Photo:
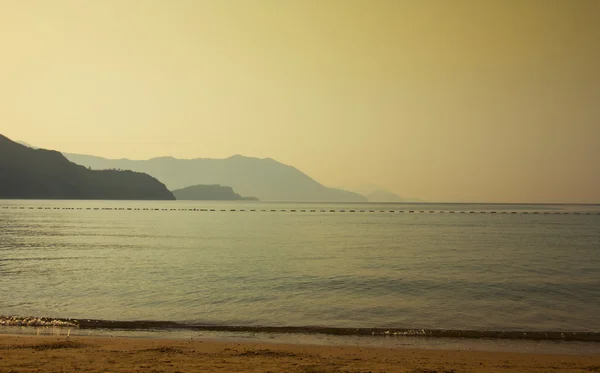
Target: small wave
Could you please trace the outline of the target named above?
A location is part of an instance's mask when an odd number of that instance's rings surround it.
[[[600,342],[600,332],[536,331],[465,330],[427,329],[393,328],[349,328],[306,326],[262,326],[190,324],[171,321],[157,321],[153,320],[127,321],[88,319],[67,319],[59,318],[0,316],[0,326],[49,326],[76,327],[80,329],[96,329],[137,331],[142,330],[178,330],[230,332],[306,334],[319,334],[343,336],[403,337],[463,338],[474,339],[501,339],[516,340],[559,341]]]
[[[4,316],[0,316],[0,326],[5,326],[12,327],[19,326],[42,327],[79,327],[75,320],[58,319],[48,318],[28,317],[10,316],[6,317]]]

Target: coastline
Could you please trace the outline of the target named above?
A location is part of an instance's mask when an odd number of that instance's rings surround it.
[[[244,342],[230,342],[195,339],[178,340],[157,338],[136,338],[84,336],[43,336],[0,334],[0,371],[30,372],[37,371],[134,371],[179,372],[211,371],[264,372],[419,372],[540,372],[544,371],[563,372],[583,371],[592,372],[600,371],[600,355],[568,355],[446,350],[436,350],[403,348],[384,348],[353,346],[337,346]]]
[[[158,330],[210,332],[225,332],[278,334],[320,334],[342,336],[415,337],[446,338],[475,339],[496,339],[542,341],[561,341],[600,342],[600,333],[591,331],[541,331],[529,330],[525,331],[511,330],[482,330],[395,328],[381,328],[317,326],[267,326],[245,325],[212,325],[153,320],[119,320],[81,319],[41,317],[4,316],[0,315],[0,326],[53,327],[73,328],[91,330],[118,330],[131,331]]]
[[[97,337],[140,338],[162,340],[197,340],[221,342],[233,342],[328,346],[338,347],[353,346],[396,349],[441,350],[496,352],[512,352],[534,354],[578,355],[600,356],[600,332],[563,332],[501,331],[397,329],[313,327],[295,327],[215,325],[190,324],[171,321],[130,321],[4,316],[0,316],[0,335],[71,337]]]

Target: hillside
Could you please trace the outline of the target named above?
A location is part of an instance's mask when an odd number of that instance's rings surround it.
[[[425,202],[421,199],[412,197],[407,197],[399,195],[388,190],[384,187],[378,185],[372,184],[361,184],[357,185],[345,185],[341,187],[346,190],[350,190],[354,192],[358,193],[364,196],[368,199],[368,202],[381,203],[397,203],[420,202]]]
[[[367,197],[369,202],[417,202],[422,201],[416,198],[405,198],[393,193],[383,189],[379,189],[365,194]]]
[[[360,202],[366,201],[365,197],[359,194],[326,187],[311,178],[294,167],[286,165],[269,158],[263,159],[247,157],[238,155],[223,159],[178,159],[170,157],[155,158],[148,160],[130,160],[126,159],[114,160],[93,156],[64,153],[65,157],[75,163],[94,169],[102,169],[115,168],[132,170],[146,173],[155,177],[165,183],[170,190],[174,190],[201,184],[215,184],[231,186],[238,194],[249,196],[254,196],[263,201]]]
[[[177,200],[259,200],[254,197],[243,197],[234,192],[233,188],[228,186],[214,185],[196,185],[172,191]]]
[[[173,200],[174,197],[161,182],[146,174],[129,171],[118,171],[114,170],[94,171],[68,161],[61,153],[55,151],[31,148],[12,141],[0,134],[0,198],[9,199],[90,199]]]

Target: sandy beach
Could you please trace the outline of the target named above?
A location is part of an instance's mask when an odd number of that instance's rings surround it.
[[[177,340],[142,338],[79,337],[53,336],[0,335],[0,372],[174,372],[387,372],[417,372],[421,373],[480,372],[600,372],[600,356],[553,355],[492,352],[367,348],[352,346],[323,346],[222,342],[194,340]]]

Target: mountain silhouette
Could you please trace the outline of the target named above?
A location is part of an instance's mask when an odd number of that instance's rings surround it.
[[[131,171],[119,171],[115,170],[93,171],[69,161],[59,152],[50,150],[36,149],[22,145],[0,135],[0,198],[11,199],[90,199],[173,200],[174,196],[164,185],[154,178],[148,175]]]
[[[18,143],[27,147],[34,149],[38,149],[38,148],[31,145],[23,141],[15,141]]]
[[[228,186],[214,185],[196,185],[172,191],[177,200],[259,200],[254,197],[243,197],[234,192],[233,188]]]
[[[406,202],[406,199],[386,190],[376,190],[367,194],[366,195],[370,202]]]
[[[263,201],[296,201],[325,202],[361,202],[366,201],[365,197],[359,194],[324,186],[292,166],[286,165],[269,158],[263,159],[248,157],[237,155],[224,159],[178,159],[171,157],[163,157],[146,160],[110,159],[86,155],[64,153],[65,157],[75,163],[94,169],[104,169],[115,168],[132,170],[147,173],[162,181],[171,190],[179,189],[200,184],[215,184],[231,186],[238,194],[249,196],[254,196]]]
[[[368,199],[368,202],[381,203],[388,203],[411,202],[424,202],[423,200],[418,198],[408,197],[401,196],[388,190],[383,187],[377,185],[371,184],[362,184],[360,185],[347,185],[341,186],[342,189],[349,190],[360,194],[364,196]]]

